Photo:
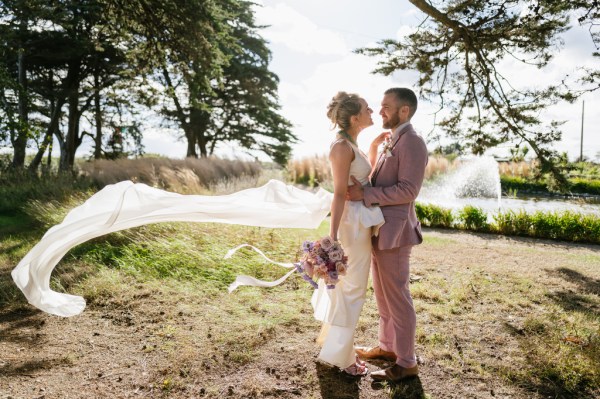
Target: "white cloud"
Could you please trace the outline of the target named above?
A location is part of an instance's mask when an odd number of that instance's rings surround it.
[[[383,93],[387,89],[394,86],[401,86],[412,87],[413,80],[405,75],[399,75],[395,77],[388,77],[370,74],[375,66],[374,59],[353,54],[349,54],[334,61],[320,64],[314,71],[312,75],[297,84],[285,83],[280,86],[280,95],[282,99],[283,113],[294,125],[294,132],[302,142],[294,146],[294,158],[300,158],[328,152],[329,146],[334,136],[334,132],[330,130],[331,124],[326,115],[326,107],[331,98],[339,91],[355,92],[364,97],[374,111],[373,117],[374,125],[364,130],[359,137],[358,141],[360,148],[367,149],[371,140],[382,131],[381,124],[381,119],[378,114]],[[431,129],[432,119],[431,113],[433,108],[428,104],[422,104],[417,114],[413,119],[413,124],[424,135]]]
[[[260,6],[255,8],[257,23],[263,25],[269,25],[268,29],[262,31],[263,37],[274,44],[281,44],[288,47],[293,50],[305,54],[340,55],[348,52],[348,48],[342,35],[333,31],[319,27],[308,18],[291,7],[283,3],[279,3],[273,6]]]
[[[185,140],[178,139],[178,134],[174,131],[170,129],[158,128],[151,128],[144,131],[143,142],[145,153],[156,154],[160,154],[172,158],[178,159],[185,158],[187,150],[187,145]]]

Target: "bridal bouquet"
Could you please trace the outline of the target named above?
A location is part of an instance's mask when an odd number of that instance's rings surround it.
[[[328,236],[315,241],[305,241],[302,245],[302,255],[300,261],[295,263],[296,269],[302,276],[307,281],[316,289],[319,285],[314,281],[322,278],[328,289],[333,289],[339,281],[339,277],[345,275],[348,267],[347,263],[348,259],[339,243],[334,241]]]

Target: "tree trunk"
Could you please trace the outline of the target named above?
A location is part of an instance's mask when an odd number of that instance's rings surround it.
[[[206,140],[202,140],[201,138],[198,143],[200,151],[201,157],[204,158],[208,157],[207,144]]]
[[[17,129],[17,135],[13,143],[13,156],[12,167],[16,169],[24,167],[26,152],[28,124],[27,95],[27,79],[24,58],[24,50],[20,49],[18,53],[18,72],[19,90],[18,97],[19,119],[19,126]]]
[[[78,108],[79,102],[79,93],[78,93],[81,62],[79,60],[72,62],[69,66],[69,70],[65,84],[65,90],[67,94],[69,109],[67,134],[63,144],[61,142],[61,155],[59,167],[61,171],[71,171],[74,163],[75,153],[78,146],[79,124],[79,112]]]
[[[49,172],[51,170],[52,158],[53,144],[53,140],[51,140],[49,146],[47,161],[46,167]]]
[[[196,138],[192,131],[188,128],[184,128],[186,138],[187,142],[187,148],[186,157],[189,157],[198,158],[198,155],[196,151]]]
[[[208,157],[208,153],[207,148],[208,141],[206,135],[206,130],[208,126],[210,119],[210,114],[206,111],[195,108],[190,109],[190,129],[195,138],[199,148],[201,157],[205,158]]]
[[[52,141],[52,132],[48,130],[41,145],[33,159],[29,165],[28,168],[31,172],[35,171],[41,163],[43,156],[46,150]]]
[[[100,87],[98,71],[96,71],[94,77],[94,102],[95,112],[96,132],[94,140],[95,142],[94,155],[94,159],[100,159],[102,156],[102,119],[100,99]]]

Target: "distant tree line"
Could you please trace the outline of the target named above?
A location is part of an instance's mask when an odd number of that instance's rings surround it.
[[[144,126],[175,128],[186,138],[188,157],[209,156],[220,142],[235,143],[249,151],[262,151],[279,163],[285,163],[291,152],[291,144],[297,139],[291,132],[291,123],[280,115],[277,95],[278,77],[268,69],[271,55],[264,39],[258,34],[250,1],[236,0],[59,0],[10,0],[0,2],[0,147],[12,147],[12,168],[37,170],[43,162],[49,162],[53,141],[60,146],[60,170],[72,170],[76,152],[86,136],[93,141],[93,158],[118,157],[127,141],[140,152]],[[29,164],[25,164],[28,147],[37,152]],[[85,131],[82,126],[93,127]]]

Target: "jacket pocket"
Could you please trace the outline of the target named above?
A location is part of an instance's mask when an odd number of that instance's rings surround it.
[[[402,233],[404,229],[407,222],[406,217],[391,216],[389,215],[385,217],[385,223],[381,227],[379,231],[378,242],[378,249],[383,250],[391,249],[396,248],[401,246],[401,241]]]

